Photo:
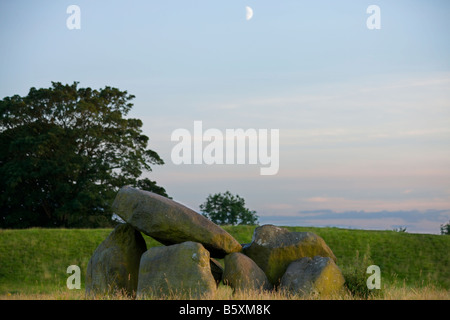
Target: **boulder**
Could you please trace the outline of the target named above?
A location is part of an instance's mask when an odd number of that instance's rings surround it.
[[[239,290],[243,291],[252,290],[269,290],[271,287],[265,274],[255,262],[245,255],[241,253],[233,253],[226,256],[224,260],[225,266],[223,276],[223,283],[232,287],[234,291]]]
[[[174,245],[158,247],[152,247],[142,255],[140,263],[138,288],[137,293],[138,298],[142,298],[146,296],[167,297],[171,295],[178,297],[182,296],[188,298],[200,298],[203,294],[214,292],[216,288],[216,283],[211,273],[210,260],[210,254],[201,244],[189,241]]]
[[[127,186],[120,189],[112,206],[113,212],[140,231],[150,236],[163,244],[168,245],[180,243],[188,241],[199,242],[210,252],[212,257],[222,258],[227,254],[242,251],[242,246],[230,234],[205,217],[179,203],[167,198],[151,192],[140,190]]]
[[[317,256],[313,258],[305,257],[290,263],[285,273],[281,279],[280,290],[286,290],[292,293],[301,295],[302,296],[315,294],[328,295],[339,292],[343,287],[345,281],[341,271],[332,259],[328,257],[323,257]]]
[[[128,224],[121,224],[116,227],[102,243],[97,247],[88,263],[85,284],[87,294],[107,293],[120,292],[130,295],[134,295],[137,289],[139,266],[141,255],[147,250],[145,241],[140,233]]]
[[[313,257],[317,255],[331,258],[336,262],[336,257],[322,238],[315,234],[310,232],[290,232],[289,230],[271,225],[264,225],[255,229],[251,243],[243,247],[243,253],[249,257],[263,270],[271,284],[277,286],[280,280],[290,263],[304,257]]]

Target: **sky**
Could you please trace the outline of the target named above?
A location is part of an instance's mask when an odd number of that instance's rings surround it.
[[[209,194],[228,191],[244,198],[249,209],[256,210],[261,224],[317,226],[386,230],[402,227],[413,233],[440,233],[440,225],[450,220],[450,39],[450,2],[445,0],[350,1],[250,0],[90,1],[19,0],[0,2],[0,97],[26,95],[31,87],[49,88],[52,80],[67,83],[79,82],[79,87],[101,88],[111,85],[136,96],[130,117],[142,119],[144,133],[150,138],[149,147],[157,152],[166,163],[143,175],[164,187],[172,198],[197,211]],[[204,133],[208,128],[224,134],[231,129],[279,130],[279,141],[275,156],[279,159],[279,170],[273,175],[260,175],[261,164],[174,164],[172,152],[178,142],[171,139],[174,130],[185,129],[194,135],[194,121],[201,121]],[[72,11],[66,12],[70,4],[80,8],[79,29],[68,28],[74,24]],[[368,28],[375,12],[366,10],[372,5],[379,7],[379,29]],[[246,6],[253,9],[253,18],[246,18]],[[204,149],[209,143],[199,141]]]

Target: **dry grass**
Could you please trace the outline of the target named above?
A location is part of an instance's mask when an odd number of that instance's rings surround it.
[[[363,298],[353,295],[346,290],[340,293],[330,296],[322,296],[316,295],[306,296],[300,296],[284,292],[250,291],[238,291],[233,293],[231,288],[224,286],[220,286],[215,292],[202,296],[200,300],[362,300]],[[412,288],[404,285],[400,286],[384,287],[382,291],[368,297],[368,300],[450,300],[450,291],[437,288],[431,285],[418,288]],[[62,290],[52,293],[33,293],[29,294],[25,293],[6,294],[0,295],[0,300],[133,300],[134,298],[121,293],[105,295],[86,296],[83,290]],[[153,300],[188,300],[193,299],[189,296],[184,294],[174,294],[166,296],[160,296],[152,295],[144,297],[144,299]]]
[[[383,300],[450,300],[450,291],[447,290],[437,289],[434,287],[412,288],[403,287],[399,288],[392,288],[383,294]]]

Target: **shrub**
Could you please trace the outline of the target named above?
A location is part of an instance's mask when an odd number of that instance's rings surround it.
[[[380,294],[381,290],[377,289],[369,289],[367,285],[367,280],[370,275],[366,272],[368,267],[373,264],[372,260],[370,256],[370,246],[368,246],[365,254],[361,258],[359,251],[357,250],[354,258],[352,263],[347,266],[342,270],[345,280],[345,286],[354,297],[358,299],[368,299]]]

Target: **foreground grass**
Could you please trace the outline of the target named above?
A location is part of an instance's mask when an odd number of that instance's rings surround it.
[[[413,288],[405,286],[393,286],[385,287],[380,291],[366,297],[355,295],[346,290],[340,293],[329,296],[317,296],[313,295],[305,297],[281,292],[267,292],[255,291],[237,292],[233,293],[231,289],[221,286],[215,292],[202,297],[201,300],[450,300],[450,291],[429,286],[418,288]],[[50,293],[9,293],[0,295],[0,300],[134,300],[134,298],[120,293],[116,294],[92,296],[86,296],[83,290],[76,290],[60,289]],[[169,296],[150,296],[144,298],[150,300],[188,300],[192,298],[185,295],[171,295]]]
[[[375,264],[381,268],[383,289],[381,294],[367,297],[371,299],[449,299],[450,279],[450,237],[446,236],[402,233],[390,231],[373,231],[330,228],[288,227],[293,231],[311,231],[321,236],[333,251],[338,259],[337,263],[343,272],[345,278],[350,280],[356,267],[362,270],[362,277],[368,277],[364,273],[368,265]],[[84,281],[88,262],[95,249],[110,233],[112,229],[44,229],[35,228],[22,230],[0,230],[0,299],[84,299]],[[257,293],[233,294],[223,286],[212,296],[204,299],[299,299],[299,297],[286,295],[279,293]],[[82,290],[68,290],[66,286],[67,275],[66,270],[69,265],[78,265],[81,270]],[[250,243],[255,226],[241,226],[231,227],[223,227],[241,243]],[[353,292],[347,292],[332,299],[357,299],[364,298]],[[145,236],[147,247],[160,246],[161,244],[149,237]],[[128,297],[119,295],[112,297],[98,297],[98,299],[127,299]]]

